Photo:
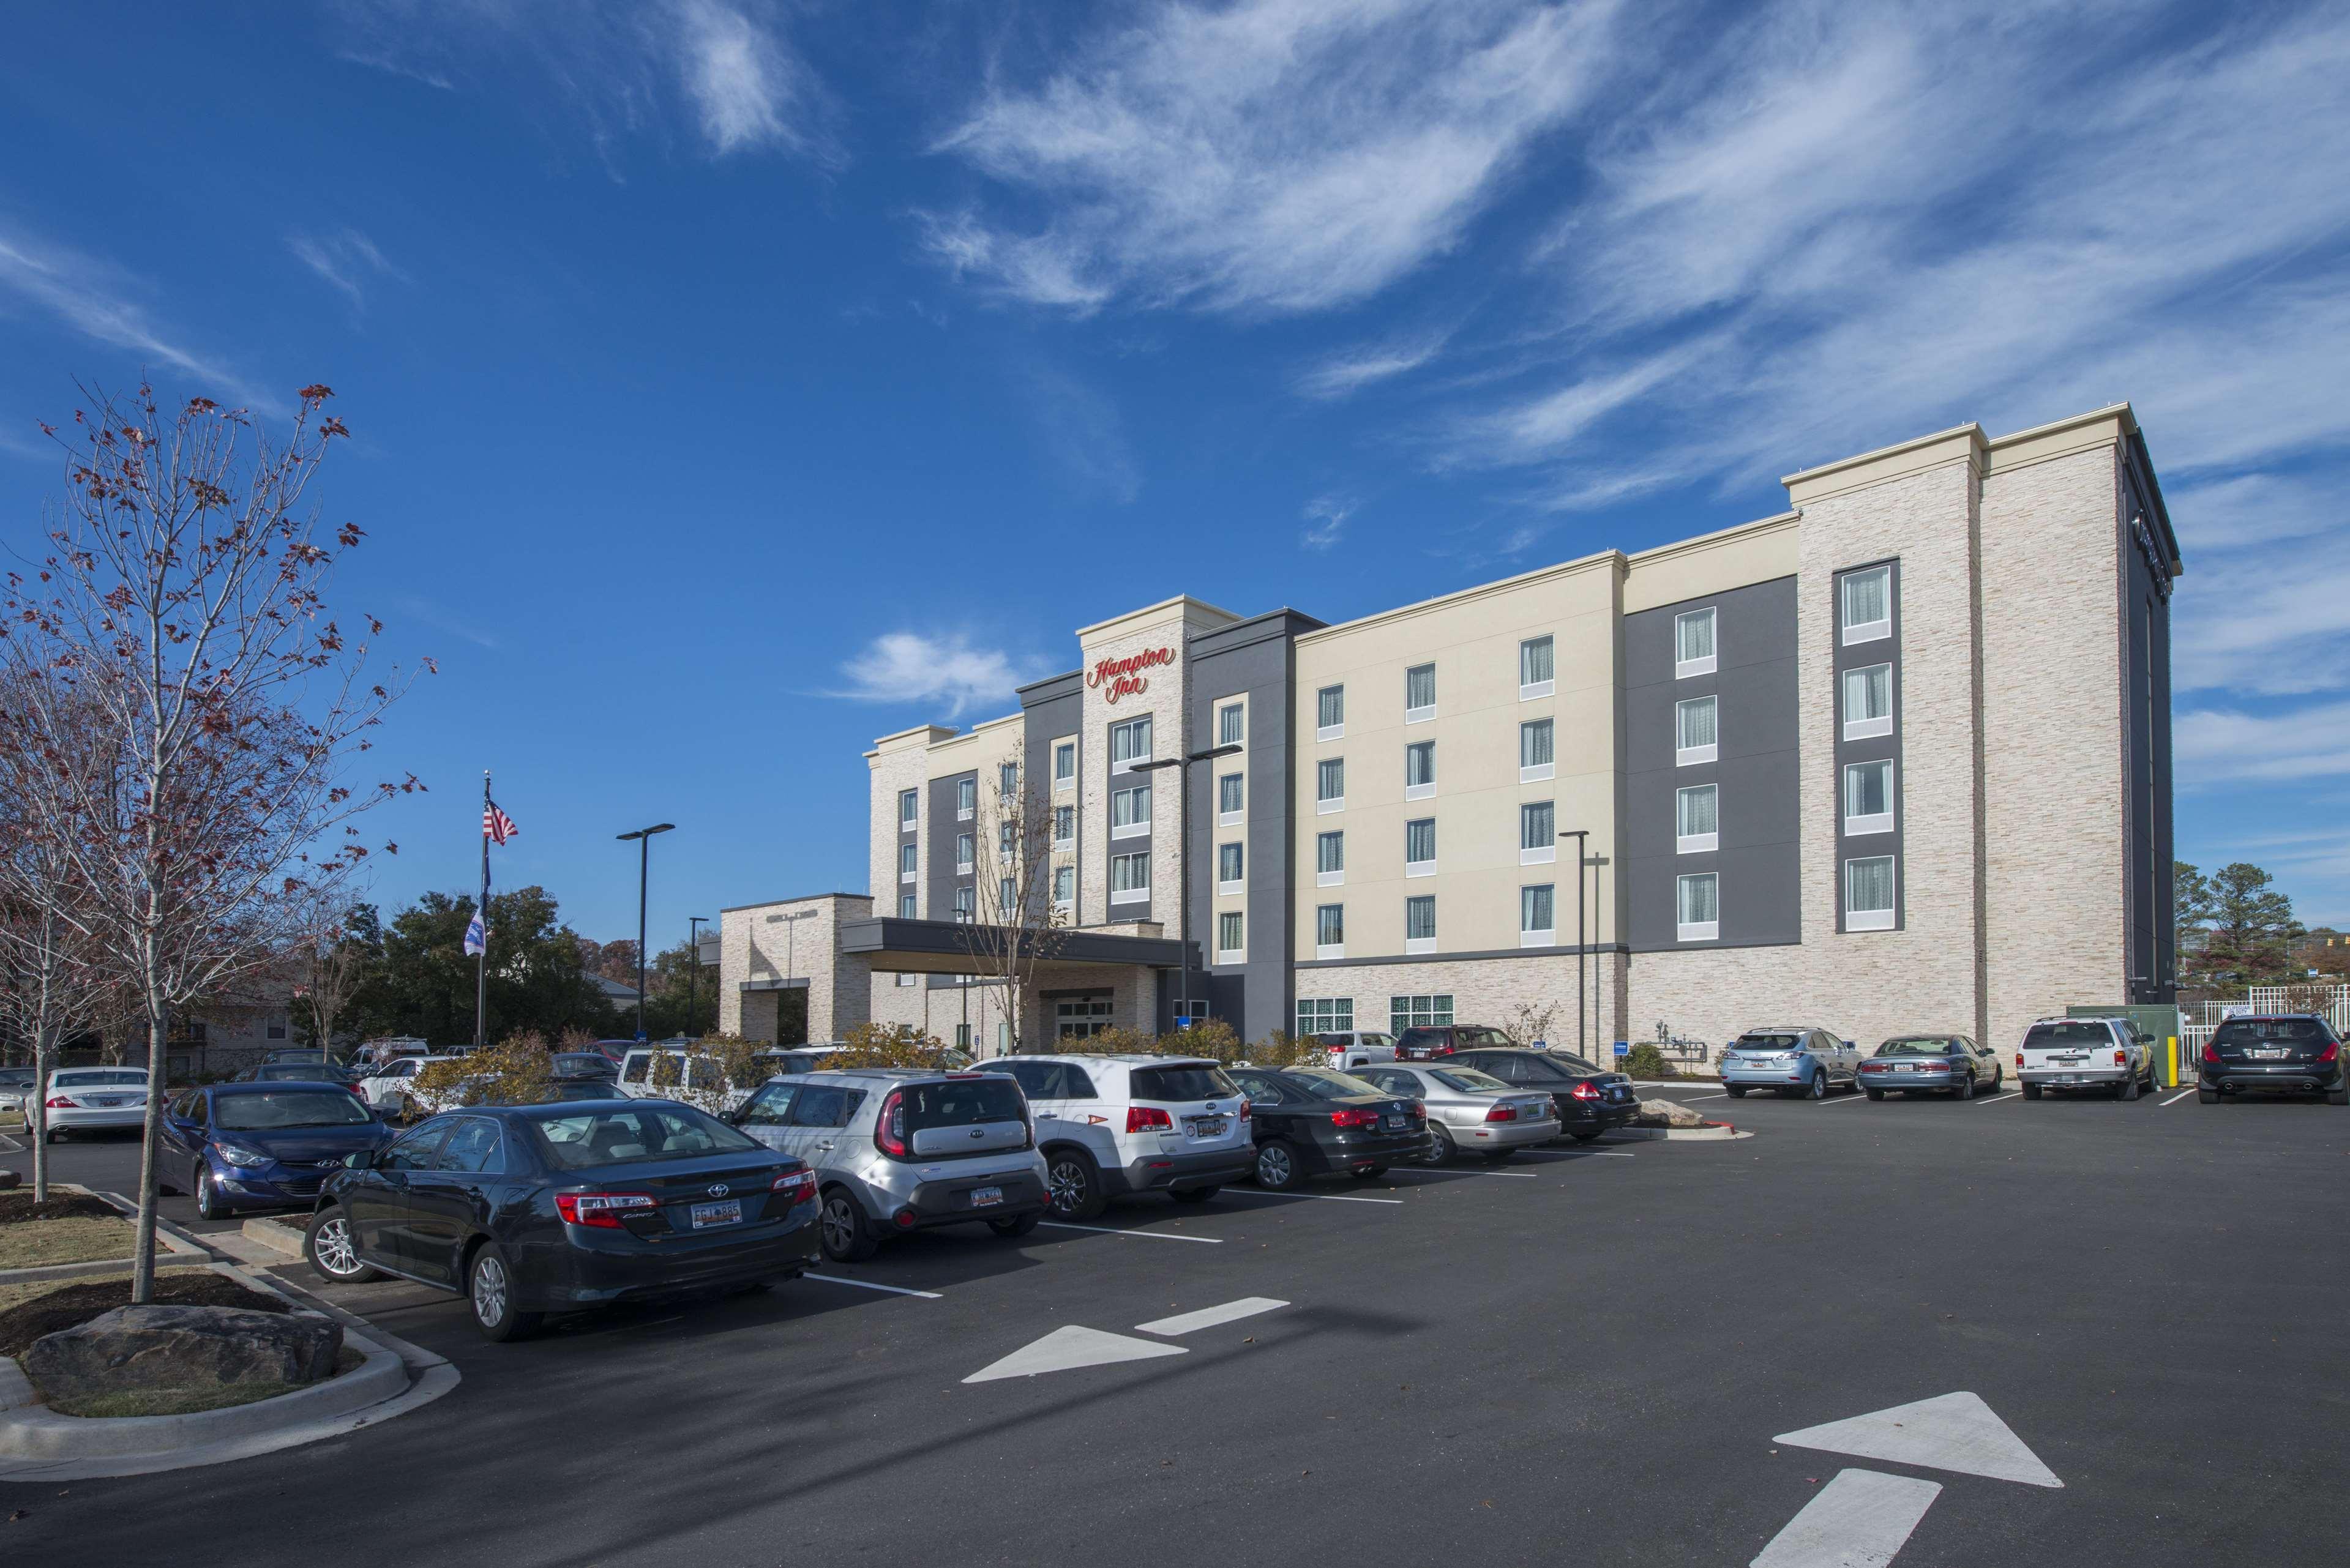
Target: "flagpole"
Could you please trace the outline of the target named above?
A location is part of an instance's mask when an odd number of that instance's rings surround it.
[[[477,1053],[485,1049],[486,1000],[486,950],[489,933],[487,912],[489,884],[489,850],[488,813],[491,809],[491,785],[489,770],[484,770],[484,815],[481,831],[481,866],[480,896],[476,914],[484,925],[481,950],[477,954],[476,1011],[473,1047]]]

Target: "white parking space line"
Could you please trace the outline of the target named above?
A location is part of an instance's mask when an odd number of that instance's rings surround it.
[[[805,1272],[801,1277],[807,1280],[837,1284],[878,1292],[933,1300],[941,1299],[941,1293],[846,1278]]]
[[[0,1135],[0,1153],[20,1153],[25,1151],[25,1147],[5,1135]]]
[[[1159,1319],[1136,1325],[1138,1332],[1172,1336],[1246,1318],[1286,1306],[1288,1302],[1273,1298],[1250,1297],[1192,1312]]]
[[[1586,1149],[1571,1151],[1560,1150],[1534,1150],[1522,1151],[1518,1158],[1576,1160],[1591,1158],[1632,1158],[1638,1157],[1632,1152],[1611,1150]]]
[[[1715,1092],[1707,1094],[1690,1096],[1689,1099],[1690,1103],[1700,1100],[1725,1098],[1731,1097],[1725,1092]]]
[[[1828,1098],[1816,1102],[1824,1107],[1835,1105],[1865,1101],[1865,1093],[1856,1090],[1839,1099]]]
[[[2197,1091],[2195,1087],[2191,1086],[2161,1102],[2162,1106],[2169,1106],[2194,1095]]]
[[[1133,1229],[1081,1225],[1064,1222],[1040,1221],[1039,1227],[1151,1239],[1212,1244],[1222,1244],[1222,1239]]]
[[[2020,1096],[2022,1090],[2012,1090],[1974,1102],[1978,1105],[1985,1105]]]
[[[1274,1192],[1225,1189],[1221,1196],[1235,1197],[1294,1198],[1318,1200],[1348,1201],[1401,1206],[1404,1200],[1295,1191]]]

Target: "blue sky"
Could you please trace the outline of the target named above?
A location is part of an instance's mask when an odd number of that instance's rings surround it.
[[[2180,855],[2269,865],[2310,920],[2350,921],[2350,672],[2340,628],[2350,588],[2340,502],[2350,463],[2350,14],[2326,5],[1681,6],[1421,0],[1193,5],[720,0],[346,0],[312,6],[38,7],[12,17],[0,84],[0,505],[21,549],[59,474],[34,424],[71,411],[75,379],[234,397],[266,412],[322,379],[357,435],[327,475],[330,512],[370,531],[338,591],[388,620],[387,655],[441,661],[390,720],[380,756],[433,786],[374,820],[402,849],[375,887],[385,902],[471,882],[482,768],[525,833],[498,855],[502,883],[544,882],[588,935],[631,933],[636,866],[612,833],[661,819],[651,906],[657,940],[724,905],[865,883],[863,745],[891,729],[1004,711],[1012,682],[1075,665],[1074,627],[1183,590],[1246,613],[1286,603],[1334,620],[1609,545],[1633,549],[1780,510],[1783,472],[1971,419],[1998,432],[2127,398],[2146,427],[2189,566],[2176,602]]]

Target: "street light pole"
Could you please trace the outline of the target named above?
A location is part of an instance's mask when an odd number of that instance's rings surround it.
[[[714,923],[705,917],[689,917],[690,927],[688,963],[689,994],[683,1033],[692,1036],[694,1028],[699,964],[698,928],[701,923]]]
[[[1178,803],[1179,907],[1178,931],[1180,963],[1178,1019],[1188,1021],[1191,1016],[1191,992],[1190,983],[1191,949],[1188,933],[1190,846],[1188,811],[1188,764],[1237,753],[1244,748],[1238,742],[1136,765],[1130,772],[1143,772],[1173,769],[1177,772],[1179,798]],[[1179,1028],[1188,1026],[1188,1023],[1179,1023]]]
[[[635,1038],[641,1044],[647,1038],[644,1019],[646,980],[645,948],[647,937],[647,893],[649,872],[649,845],[650,836],[672,830],[675,825],[664,823],[616,836],[618,841],[638,840],[640,849],[639,906],[639,931],[637,953],[638,976]]]
[[[1604,901],[1604,867],[1610,863],[1610,857],[1604,855],[1589,857],[1592,874],[1593,937],[1597,937]],[[1601,1000],[1606,987],[1606,968],[1594,962],[1593,966],[1592,1025],[1594,1033],[1600,1033],[1602,1009]]]
[[[1577,969],[1577,1054],[1589,1061],[1585,1027],[1585,1009],[1586,987],[1584,879],[1584,867],[1588,829],[1562,831],[1558,836],[1561,839],[1571,837],[1578,842],[1575,855],[1577,870],[1576,901],[1577,905],[1576,938]]]

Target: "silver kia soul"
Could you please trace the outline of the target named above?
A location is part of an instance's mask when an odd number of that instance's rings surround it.
[[[853,1262],[871,1257],[883,1237],[936,1226],[984,1221],[1001,1236],[1023,1237],[1034,1230],[1046,1207],[1046,1174],[1024,1095],[1016,1080],[1002,1074],[871,1068],[779,1075],[769,1080],[726,1118],[766,1147],[804,1159],[818,1175],[821,1244],[834,1261]]]

